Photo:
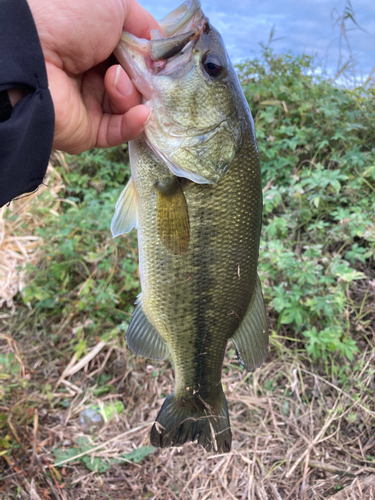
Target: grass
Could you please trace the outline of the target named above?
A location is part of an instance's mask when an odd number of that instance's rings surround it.
[[[56,385],[62,367],[58,362],[41,364],[37,370],[31,368],[40,362],[40,350],[29,357],[30,366],[21,365],[16,357],[16,343],[10,339],[6,352],[13,370],[12,396],[7,398],[8,408],[7,431],[4,442],[7,471],[2,474],[6,498],[16,498],[20,491],[27,492],[33,483],[40,498],[156,499],[191,498],[223,499],[228,498],[290,498],[327,498],[356,480],[360,483],[373,474],[375,464],[373,430],[374,417],[373,392],[374,369],[372,352],[366,351],[358,359],[352,373],[352,385],[346,392],[329,377],[320,375],[303,352],[293,351],[283,346],[284,339],[272,335],[269,361],[254,374],[247,375],[236,366],[233,351],[229,350],[223,380],[228,400],[233,432],[233,449],[230,454],[217,456],[189,443],[181,449],[157,450],[149,447],[149,431],[163,398],[173,388],[173,373],[170,363],[151,364],[148,360],[133,357],[121,342],[106,345],[102,351],[64,384]],[[125,411],[116,416],[95,433],[83,435],[78,414],[90,405],[120,400],[124,403]],[[127,458],[135,449],[141,454],[139,463]],[[96,389],[107,388],[105,395],[95,396]]]
[[[170,361],[158,363],[133,356],[126,347],[125,334],[139,287],[135,233],[113,240],[109,230],[114,204],[129,174],[127,147],[88,152],[74,157],[55,154],[51,160],[51,177],[42,193],[13,203],[3,214],[0,254],[1,289],[0,380],[0,496],[6,500],[21,499],[236,499],[371,498],[375,487],[374,393],[375,291],[375,124],[374,87],[342,89],[318,77],[311,57],[278,56],[266,48],[261,60],[249,61],[238,69],[246,97],[253,112],[261,159],[264,190],[264,214],[259,269],[264,289],[272,335],[270,353],[265,365],[252,374],[242,371],[229,344],[223,370],[223,384],[227,396],[233,432],[233,451],[219,457],[191,443],[180,449],[158,450],[149,446],[149,429],[165,396],[173,390],[173,371]],[[105,425],[90,429],[82,425],[82,412],[94,407],[100,412]]]

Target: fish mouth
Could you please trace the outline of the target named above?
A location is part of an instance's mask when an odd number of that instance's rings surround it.
[[[164,33],[157,30],[151,30],[151,40],[141,39],[129,33],[123,31],[119,43],[114,52],[115,56],[130,76],[134,84],[147,101],[152,98],[152,89],[149,81],[152,76],[159,73],[169,75],[173,73],[177,66],[185,67],[191,58],[193,47],[206,27],[209,20],[203,14],[199,0],[187,0],[158,23]],[[180,71],[176,77],[183,76]],[[175,56],[179,56],[175,62]]]
[[[160,25],[165,34],[165,38],[156,30],[151,30],[150,53],[150,57],[152,61],[166,60],[176,55],[183,50],[186,45],[192,40],[198,41],[200,35],[207,25],[207,19],[202,12],[199,0],[188,0],[165,17],[160,23]]]
[[[153,62],[157,62],[168,59],[176,55],[183,50],[186,45],[192,40],[197,40],[202,30],[203,26],[202,26],[183,34],[175,35],[171,37],[163,38],[151,39],[150,44],[150,57]]]
[[[123,32],[119,43],[124,42],[127,46],[127,50],[131,50],[140,51],[144,57],[149,76],[159,74],[169,75],[176,71],[177,66],[185,67],[191,58],[193,48],[199,39],[201,34],[206,28],[208,20],[204,17],[195,28],[189,31],[164,38],[158,30],[152,30],[152,37],[150,41],[140,40],[128,33]],[[119,59],[121,63],[123,62],[121,56],[120,48],[115,55],[119,55]],[[178,77],[182,76],[180,71]],[[122,50],[126,50],[124,46]],[[183,57],[185,53],[187,57]]]

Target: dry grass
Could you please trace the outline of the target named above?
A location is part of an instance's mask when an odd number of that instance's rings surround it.
[[[59,194],[64,188],[61,178],[55,169],[49,164],[46,176],[45,184],[40,186],[37,191],[5,206],[0,209],[0,307],[6,305],[14,314],[15,308],[13,299],[17,293],[22,291],[25,284],[25,264],[38,262],[41,239],[33,234],[32,228],[43,225],[43,213],[47,210],[56,212],[60,204]],[[48,196],[42,196],[44,192]]]
[[[365,350],[356,364],[351,386],[345,391],[331,381],[316,373],[300,353],[283,347],[279,338],[273,337],[269,361],[253,374],[247,374],[229,361],[224,368],[223,381],[228,400],[233,432],[233,448],[230,454],[214,455],[192,443],[178,449],[155,450],[139,464],[125,463],[114,465],[103,474],[90,471],[75,458],[56,468],[52,451],[62,445],[67,449],[72,447],[76,438],[83,434],[78,417],[83,409],[98,402],[93,395],[98,385],[98,373],[110,374],[113,378],[108,384],[116,388],[112,394],[102,397],[101,401],[121,399],[125,405],[125,411],[110,421],[95,436],[88,436],[96,448],[85,454],[107,460],[149,444],[149,430],[165,395],[173,390],[173,372],[169,362],[150,364],[147,360],[136,358],[122,345],[106,345],[77,372],[63,380],[60,375],[69,363],[40,364],[40,352],[4,336],[2,352],[13,352],[21,364],[19,379],[28,379],[28,392],[19,384],[7,409],[10,434],[20,444],[6,460],[6,470],[2,484],[3,498],[62,499],[200,499],[277,499],[369,499],[375,496],[375,440],[373,430],[375,415],[374,392],[374,352]],[[41,387],[42,383],[49,383],[50,392],[29,391],[33,387]],[[29,416],[20,418],[24,414],[26,400]],[[70,403],[67,409],[61,408],[62,401]]]

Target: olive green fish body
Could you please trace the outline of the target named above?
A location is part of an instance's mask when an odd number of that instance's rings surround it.
[[[207,22],[199,24],[203,15],[196,15],[201,31],[196,42],[186,42],[193,46],[190,60],[173,70],[173,77],[160,75],[158,82],[159,99],[153,101],[154,116],[144,135],[130,143],[132,179],[117,207],[113,225],[115,235],[137,223],[142,293],[127,334],[128,346],[136,353],[160,360],[171,353],[175,368],[176,384],[173,394],[166,399],[151,433],[151,442],[157,446],[176,446],[195,439],[207,449],[230,451],[231,435],[227,406],[221,383],[221,371],[227,342],[232,337],[240,360],[248,370],[260,365],[267,351],[268,340],[264,309],[257,271],[262,205],[260,168],[251,115],[231,65],[227,63],[224,78],[205,74],[202,65],[212,51],[214,66],[208,66],[209,72],[215,73],[215,61],[226,61],[222,42]],[[173,117],[166,120],[162,105],[173,112]],[[180,126],[187,136],[181,137]]]

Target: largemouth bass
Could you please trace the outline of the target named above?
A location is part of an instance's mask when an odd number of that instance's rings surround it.
[[[127,344],[133,353],[161,361],[171,354],[174,363],[176,383],[173,393],[165,400],[151,431],[151,443],[158,447],[180,446],[188,441],[197,441],[208,450],[226,452],[230,450],[232,439],[226,400],[221,383],[221,372],[227,341],[232,338],[240,362],[250,371],[261,365],[268,351],[268,333],[261,287],[257,272],[262,206],[261,176],[253,123],[250,111],[220,35],[205,17],[197,0],[189,0],[166,17],[160,24],[164,34],[154,31],[150,42],[124,33],[115,53],[152,110],[150,119],[142,136],[130,143],[131,179],[118,200],[111,228],[114,237],[136,227],[138,231],[139,263],[142,293],[137,302],[127,333]]]

